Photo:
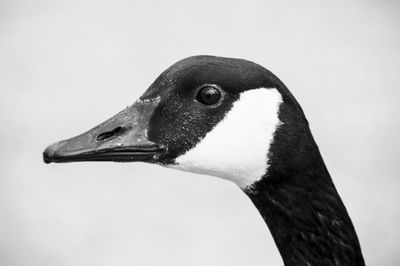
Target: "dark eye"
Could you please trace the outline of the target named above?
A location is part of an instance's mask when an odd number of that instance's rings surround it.
[[[200,89],[196,97],[196,100],[203,104],[207,105],[211,105],[217,103],[221,97],[221,93],[219,90],[216,86],[208,85]]]

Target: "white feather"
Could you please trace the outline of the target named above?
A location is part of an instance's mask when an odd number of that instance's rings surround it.
[[[281,94],[274,88],[261,88],[243,92],[223,120],[216,125],[195,147],[175,159],[176,164],[169,167],[196,173],[212,175],[233,181],[242,188],[250,186],[255,182],[262,178],[268,168],[267,162],[268,160],[267,155],[276,129],[280,122],[278,117],[279,107],[282,102]]]

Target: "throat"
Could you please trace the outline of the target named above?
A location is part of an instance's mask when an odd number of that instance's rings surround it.
[[[355,230],[347,212],[337,192],[324,165],[323,167],[299,173],[289,177],[271,169],[271,174],[256,183],[250,188],[244,190],[258,209],[269,228],[284,261],[285,265],[364,265],[362,254]]]

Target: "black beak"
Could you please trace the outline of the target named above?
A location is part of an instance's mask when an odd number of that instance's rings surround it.
[[[146,102],[138,101],[113,117],[92,129],[78,136],[57,142],[47,147],[43,154],[43,159],[45,163],[58,162],[97,161],[133,162],[131,161],[154,162],[161,153],[165,150],[163,146],[148,140],[147,135],[148,124],[152,114],[159,101],[155,100]]]

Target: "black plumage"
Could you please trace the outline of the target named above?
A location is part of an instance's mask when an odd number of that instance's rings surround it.
[[[344,205],[338,194],[309,129],[307,121],[302,112],[293,109],[301,110],[299,106],[281,104],[279,116],[282,123],[276,132],[269,153],[269,166],[267,174],[251,188],[245,191],[257,208],[267,224],[277,245],[286,265],[365,265],[360,246],[355,230]]]

